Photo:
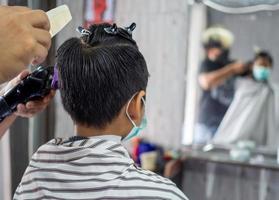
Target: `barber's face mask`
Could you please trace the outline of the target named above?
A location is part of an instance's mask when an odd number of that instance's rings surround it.
[[[270,68],[262,66],[254,66],[253,69],[253,78],[254,76],[255,80],[260,81],[267,81],[269,79],[271,72]]]
[[[131,139],[139,135],[140,131],[144,129],[145,127],[146,129],[147,124],[147,120],[145,114],[144,115],[140,125],[138,127],[136,124],[131,118],[129,114],[128,113],[128,108],[131,102],[135,95],[129,100],[129,101],[126,108],[126,114],[128,118],[131,122],[133,124],[133,128],[132,129],[129,133],[124,139],[124,141],[130,140]],[[143,101],[144,107],[145,105],[145,100],[143,98],[141,100]]]

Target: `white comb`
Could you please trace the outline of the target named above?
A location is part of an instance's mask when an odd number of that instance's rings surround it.
[[[50,22],[50,32],[52,38],[54,36],[63,29],[72,19],[72,17],[69,9],[67,5],[62,5],[46,12],[47,15]]]

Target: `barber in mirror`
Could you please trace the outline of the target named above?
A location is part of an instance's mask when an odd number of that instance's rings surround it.
[[[200,73],[198,78],[198,82],[202,90],[197,121],[195,127],[194,144],[204,144],[210,141],[214,135],[228,108],[233,99],[234,93],[235,76],[242,74],[246,71],[245,65],[238,61],[230,60],[229,53],[230,48],[233,43],[234,38],[231,32],[221,27],[211,27],[204,32],[203,39],[203,43],[205,51],[205,57],[200,68]]]
[[[40,10],[32,10],[26,7],[14,6],[0,6],[0,83],[3,83],[12,79],[0,93],[2,95],[4,92],[18,83],[30,73],[26,70],[23,70],[30,64],[34,64],[34,65],[42,63],[46,57],[51,44],[51,36],[49,32],[50,24],[45,12]],[[16,112],[0,123],[0,138],[18,116],[27,117],[31,117],[35,114],[43,110],[48,104],[54,95],[54,90],[48,96],[40,100],[27,102],[25,105],[19,104]],[[16,76],[16,78],[11,79]]]

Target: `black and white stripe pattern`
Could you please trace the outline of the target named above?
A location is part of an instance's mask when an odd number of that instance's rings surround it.
[[[39,148],[39,149],[33,156],[20,184],[17,189],[13,199],[76,199],[80,200],[95,199],[99,200],[104,199],[168,199],[172,200],[181,199],[187,199],[183,193],[176,187],[176,185],[167,179],[159,176],[152,172],[141,169],[135,166],[133,161],[124,147],[118,142],[96,138],[91,138],[77,141],[65,144],[60,140],[53,140]]]

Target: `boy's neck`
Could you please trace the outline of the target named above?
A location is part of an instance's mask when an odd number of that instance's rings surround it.
[[[114,135],[123,137],[124,134],[123,133],[120,129],[119,131],[119,127],[117,127],[109,126],[104,128],[98,129],[100,128],[89,127],[81,125],[76,125],[75,127],[75,131],[78,136],[88,137],[97,136],[110,135]]]

